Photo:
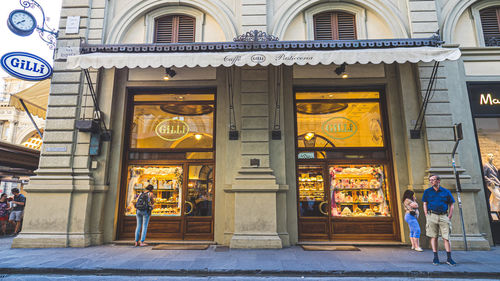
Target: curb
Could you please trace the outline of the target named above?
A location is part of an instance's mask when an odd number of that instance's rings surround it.
[[[500,276],[500,272],[474,272],[452,271],[454,272],[436,271],[431,272],[423,271],[345,271],[341,270],[323,271],[284,271],[262,270],[176,270],[150,269],[120,269],[108,268],[86,269],[62,268],[0,268],[1,275],[53,275],[106,276],[193,276],[197,277],[216,276],[224,276],[285,277],[384,277],[429,278],[471,278],[496,279]]]

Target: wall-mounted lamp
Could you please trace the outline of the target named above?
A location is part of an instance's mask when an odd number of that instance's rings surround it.
[[[163,78],[165,80],[170,80],[172,78],[177,74],[176,71],[170,68],[165,68],[165,74]]]
[[[342,64],[333,71],[339,76],[341,75],[342,79],[343,77],[344,79],[349,77],[349,76],[346,72],[345,74],[347,64],[345,63]]]

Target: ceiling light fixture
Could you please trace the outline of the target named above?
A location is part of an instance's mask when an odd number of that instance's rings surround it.
[[[304,138],[306,141],[310,141],[315,135],[315,133],[311,132],[307,133],[304,137]]]
[[[165,74],[163,78],[165,80],[169,80],[171,79],[177,74],[176,71],[170,68],[165,68]]]

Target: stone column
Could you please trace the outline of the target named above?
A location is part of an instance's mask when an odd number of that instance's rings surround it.
[[[13,120],[9,120],[9,130],[8,128],[9,135],[7,137],[7,142],[14,143],[16,131],[16,129],[18,122]],[[15,114],[16,116],[18,115],[16,114]],[[14,110],[15,112],[15,109]]]
[[[81,70],[66,70],[65,59],[58,59],[54,64],[54,73],[52,79],[47,114],[47,118],[39,166],[36,175],[25,189],[28,193],[22,233],[13,242],[12,247],[82,247],[102,243],[102,234],[92,226],[100,223],[92,219],[92,214],[101,211],[94,201],[94,194],[105,191],[105,187],[100,186],[96,188],[90,167],[92,159],[89,155],[90,134],[77,131],[74,126],[75,120],[79,118],[86,109],[81,107],[88,92],[85,88],[83,75]],[[78,47],[81,38],[89,39],[89,26],[95,30],[100,28],[102,33],[102,21],[103,13],[91,13],[95,10],[105,10],[106,0],[82,0],[78,1],[64,0],[62,5],[60,29],[61,33],[56,47]],[[64,34],[65,24],[67,16],[80,15],[80,29],[78,34]],[[102,18],[98,21],[93,20],[91,15]],[[94,73],[93,80],[98,77]],[[87,102],[87,106],[92,104]]]
[[[268,68],[260,67],[242,67],[241,72],[241,85],[239,90],[241,97],[241,167],[238,171],[231,188],[234,193],[234,233],[230,242],[230,248],[282,248],[282,243],[277,231],[277,194],[279,187],[269,163],[269,134],[270,130],[269,123],[269,79]],[[259,163],[251,166],[249,162],[254,159]]]

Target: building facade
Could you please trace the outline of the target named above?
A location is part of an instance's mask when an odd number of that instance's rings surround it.
[[[133,197],[150,183],[158,199],[150,221],[149,239],[168,241],[209,241],[235,248],[277,248],[316,241],[351,241],[408,242],[408,233],[400,200],[405,189],[414,189],[420,199],[429,174],[439,174],[443,179],[442,184],[454,192],[456,183],[451,164],[454,141],[453,124],[462,122],[464,135],[456,157],[462,188],[461,196],[468,246],[473,249],[488,249],[493,242],[489,214],[490,210],[483,178],[478,121],[472,115],[468,89],[469,83],[498,81],[498,48],[485,45],[480,18],[472,21],[468,13],[499,6],[499,1],[406,1],[402,0],[310,1],[223,0],[209,1],[133,1],[63,1],[59,39],[39,169],[26,189],[30,196],[22,233],[14,239],[13,247],[79,247],[132,239],[135,226]],[[464,248],[458,207],[453,219],[452,244],[454,248]],[[80,19],[78,31],[66,28],[66,21]],[[98,127],[110,135],[92,129],[92,117],[100,117]],[[434,36],[438,28],[446,45]],[[457,44],[464,44],[462,59]],[[92,97],[94,90],[98,111]]]
[[[11,77],[2,78],[3,82],[3,88],[0,94],[0,141],[6,142],[19,145],[28,145],[27,143],[30,139],[37,135],[32,123],[25,112],[18,110],[14,107],[9,105],[10,96],[28,88],[34,85],[35,82],[26,81]],[[37,116],[33,116],[38,126],[43,128],[44,124],[43,118]],[[26,146],[30,148],[36,148],[32,146]],[[41,147],[37,147],[39,151]]]
[[[19,110],[9,104],[11,96],[33,86],[35,82],[26,81],[11,77],[4,77],[0,94],[0,153],[2,156],[0,162],[0,192],[7,193],[10,197],[12,188],[18,188],[23,191],[23,186],[27,183],[37,166],[39,150],[42,142],[31,121],[25,112]],[[43,128],[45,121],[42,117],[34,116],[35,121],[39,127]],[[11,159],[16,153],[18,159]]]

